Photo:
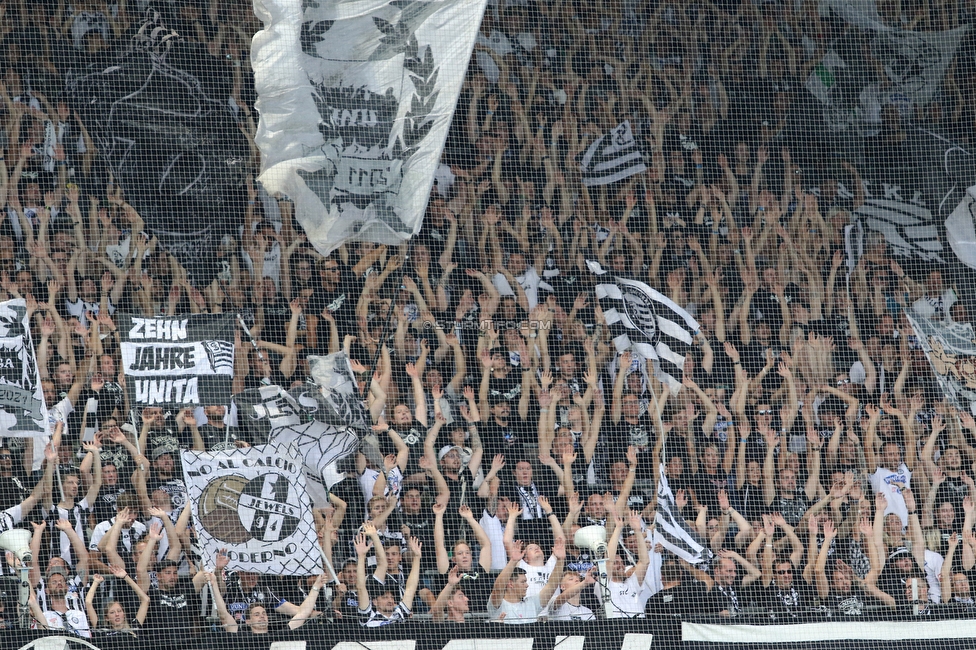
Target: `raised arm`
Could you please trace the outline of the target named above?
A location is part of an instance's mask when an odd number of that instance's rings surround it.
[[[508,552],[509,558],[508,562],[496,578],[489,598],[489,602],[493,608],[499,608],[514,570],[524,555],[523,544],[520,540],[508,545]]]
[[[357,554],[357,568],[356,589],[358,604],[358,610],[362,615],[369,611],[371,605],[366,583],[365,561],[368,550],[367,536],[363,533],[358,533],[354,542],[355,550]]]
[[[206,576],[211,588],[210,592],[213,597],[219,620],[221,624],[228,633],[238,633],[239,626],[236,620],[228,611],[220,589],[217,578],[213,573],[207,572]]]
[[[410,610],[419,585],[421,561],[422,557],[422,547],[421,543],[417,537],[411,537],[408,542],[408,549],[411,555],[411,568],[406,581],[402,603],[406,609]]]
[[[547,604],[558,587],[563,575],[566,553],[565,537],[559,537],[555,539],[553,546],[553,554],[556,558],[556,564],[546,583],[538,596],[543,608]]]
[[[492,559],[492,549],[490,539],[468,506],[464,505],[459,508],[459,514],[468,524],[471,528],[480,547],[479,562],[484,571],[490,571]]]
[[[85,602],[89,625],[92,629],[97,628],[99,619],[94,603],[95,596],[98,589],[104,580],[103,576],[96,574],[92,578],[91,585],[87,591]]]
[[[324,574],[319,574],[316,578],[306,597],[298,608],[298,610],[288,622],[288,627],[293,630],[302,626],[311,616],[314,610],[321,588],[325,584],[326,579]]]

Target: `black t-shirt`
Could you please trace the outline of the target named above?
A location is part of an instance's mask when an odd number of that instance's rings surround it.
[[[434,539],[433,535],[434,527],[434,518],[430,511],[425,511],[422,509],[420,513],[415,515],[411,515],[401,512],[400,516],[402,523],[410,528],[410,535],[418,538],[422,545],[422,549],[428,549],[431,551],[424,551],[421,560],[421,566],[423,570],[428,570],[436,567],[436,557],[433,551],[434,547]]]
[[[161,490],[169,495],[173,510],[180,510],[186,505],[187,499],[187,489],[185,484],[182,480],[175,478],[163,479],[152,478],[148,481],[147,490],[150,496],[157,490]]]
[[[514,408],[521,395],[521,375],[520,368],[513,367],[505,377],[501,378],[497,378],[493,376],[489,378],[489,401],[493,401],[498,398],[509,401]]]
[[[193,586],[192,581],[189,577],[181,577],[173,590],[165,591],[158,588],[151,588],[149,592],[150,606],[146,621],[146,630],[155,644],[160,647],[170,647],[185,646],[188,632],[193,629],[199,618],[200,605]]]
[[[18,472],[14,471],[12,477],[0,477],[0,510],[5,510],[21,503],[31,492],[31,483],[24,474],[23,471]]]
[[[682,619],[690,617],[701,612],[701,604],[708,598],[708,593],[702,584],[697,582],[692,582],[688,584],[681,584],[673,588],[659,591],[648,599],[645,608],[645,612],[649,618],[658,618],[666,616],[675,616]]]
[[[102,485],[97,496],[91,506],[92,514],[95,521],[99,522],[111,519],[116,513],[116,502],[118,497],[126,491],[118,485],[112,486]]]
[[[129,451],[125,447],[109,442],[103,442],[103,445],[100,456],[103,464],[110,463],[116,467],[118,474],[118,483],[121,488],[131,489],[131,476],[135,469],[135,465]]]
[[[610,429],[612,442],[624,453],[629,445],[637,447],[639,451],[651,450],[655,442],[655,434],[651,418],[647,413],[638,418],[637,422],[632,424],[623,419]]]
[[[444,525],[446,540],[455,540],[470,537],[471,533],[467,524],[457,512],[461,505],[468,505],[474,513],[480,510],[480,504],[476,502],[476,491],[473,487],[474,478],[468,467],[462,467],[455,480],[444,473],[443,477],[450,492],[450,498],[444,514]]]
[[[774,619],[785,619],[798,618],[813,606],[814,600],[814,594],[808,585],[796,576],[791,586],[786,589],[780,589],[774,582],[768,587],[758,587],[754,594],[758,605],[768,610]]]
[[[208,423],[204,423],[198,428],[206,450],[213,452],[225,450],[231,450],[235,448],[235,441],[240,440],[248,442],[243,435],[244,431],[236,427],[226,427],[219,428]]]
[[[797,526],[809,507],[808,503],[802,489],[798,488],[793,498],[789,499],[783,498],[780,494],[775,498],[772,504],[774,511],[779,511],[787,522],[792,526]]]
[[[228,611],[240,625],[244,623],[248,607],[254,603],[259,603],[264,606],[270,620],[274,620],[276,616],[275,611],[285,601],[273,591],[271,585],[266,584],[270,576],[262,576],[255,588],[248,590],[244,590],[239,581],[232,576],[227,580],[226,591],[224,595],[224,600]]]
[[[424,454],[424,443],[429,430],[418,422],[414,421],[409,426],[401,425],[394,428],[408,448],[409,452],[409,457],[406,469],[403,473],[404,477],[408,477],[425,472],[419,465],[419,460]]]
[[[702,613],[711,614],[717,614],[723,611],[727,611],[734,614],[748,606],[749,600],[746,589],[742,587],[741,580],[737,580],[733,586],[722,586],[715,584],[702,601]]]
[[[858,594],[853,591],[847,594],[839,594],[832,591],[829,595],[828,600],[828,604],[834,616],[859,616],[863,613],[865,604],[863,600]]]
[[[480,425],[479,430],[485,452],[485,457],[491,459],[498,454],[503,454],[509,459],[518,458],[523,455],[524,447],[523,442],[514,422],[510,419],[507,426],[501,426],[493,419]]]
[[[969,495],[969,487],[959,478],[946,477],[943,483],[939,486],[936,497],[935,506],[936,512],[942,503],[947,502],[952,503],[955,509],[956,517],[959,522],[962,522],[963,509],[962,504],[965,497]]]
[[[719,490],[723,489],[730,493],[732,492],[733,483],[730,476],[719,466],[714,475],[708,473],[703,469],[699,469],[692,482],[692,486],[699,503],[707,506],[709,510],[709,516],[719,516],[720,511],[717,494]]]
[[[498,573],[484,571],[476,559],[470,571],[461,573],[461,581],[458,586],[469,599],[469,611],[474,612],[486,612],[488,600]],[[439,575],[434,578],[432,591],[436,597],[447,584],[447,575]]]
[[[339,262],[340,279],[337,291],[326,291],[320,284],[315,290],[309,301],[308,313],[319,316],[323,310],[327,308],[335,320],[340,339],[347,334],[356,334],[357,329],[355,309],[362,291],[362,281],[354,276],[350,267]],[[318,326],[318,342],[321,347],[326,347],[330,338],[329,325],[325,320],[320,318]]]

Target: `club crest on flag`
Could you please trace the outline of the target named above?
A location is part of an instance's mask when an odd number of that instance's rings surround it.
[[[657,324],[657,318],[651,297],[633,285],[621,285],[621,291],[627,315],[635,327],[653,344],[657,340],[659,332]]]
[[[202,556],[206,565],[212,565],[220,549],[225,548],[233,569],[285,575],[306,575],[320,572],[320,556],[302,462],[292,446],[264,445],[223,452],[209,453],[187,451],[182,454],[184,476],[192,504]]]

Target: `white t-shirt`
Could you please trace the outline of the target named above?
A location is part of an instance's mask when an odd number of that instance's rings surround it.
[[[887,499],[888,505],[885,511],[886,515],[892,513],[898,514],[905,528],[908,524],[908,510],[901,492],[904,488],[910,488],[911,472],[903,462],[895,471],[879,466],[869,480],[875,493],[884,493]]]
[[[592,610],[582,605],[573,605],[567,602],[556,609],[551,619],[557,621],[585,621],[596,620]]]
[[[538,273],[534,268],[530,266],[523,275],[515,277],[525,293],[530,312],[537,305],[540,285],[543,289],[552,292],[552,286],[542,281]],[[493,284],[502,296],[516,296],[515,292],[503,274],[499,273],[492,278]]]
[[[122,549],[127,553],[131,553],[133,546],[146,535],[147,530],[146,526],[138,521],[134,521],[130,527],[125,527],[121,528],[118,541]],[[89,551],[100,551],[98,545],[111,528],[117,518],[113,518],[110,520],[103,521],[97,524],[93,530],[89,544]]]
[[[607,589],[610,594],[610,600],[612,607],[610,614],[611,618],[631,617],[642,616],[644,612],[646,601],[643,585],[637,580],[637,576],[633,574],[625,581],[621,582],[608,581]],[[602,589],[597,589],[597,593],[602,603]]]
[[[487,510],[483,510],[483,515],[480,520],[480,524],[491,542],[491,570],[497,572],[503,570],[507,562],[507,555],[504,546],[504,536],[505,526],[497,516],[490,515]]]
[[[546,584],[557,562],[555,556],[551,556],[543,566],[533,566],[528,564],[523,560],[519,562],[518,567],[527,573],[528,586],[526,596],[538,596]]]
[[[502,599],[500,606],[496,608],[492,604],[490,598],[488,602],[487,607],[490,621],[500,621],[507,624],[528,624],[536,622],[538,615],[541,610],[541,604],[538,596],[526,596],[522,601],[515,603]],[[500,618],[503,613],[505,618]]]
[[[86,614],[82,611],[78,609],[68,609],[64,614],[51,610],[46,610],[43,612],[49,628],[65,630],[82,637],[91,638],[90,626]]]
[[[943,556],[936,552],[926,549],[924,553],[925,559],[925,564],[924,569],[926,576],[928,587],[929,601],[935,603],[941,603],[941,585],[940,576],[944,560]]]
[[[282,254],[280,244],[274,240],[265,252],[261,270],[260,277],[267,277],[272,279],[276,287],[280,287],[280,269]],[[253,275],[257,275],[254,268],[254,263],[247,251],[242,251],[242,258],[249,273]]]
[[[51,510],[48,514],[49,524],[49,530],[54,530],[57,534],[52,536],[52,554],[63,558],[73,568],[76,560],[73,555],[73,549],[67,534],[54,528],[54,520],[59,519],[68,520],[84,544],[85,540],[88,516],[91,510],[86,498],[84,498],[74,504],[72,509],[68,510],[58,505],[53,505]]]
[[[22,521],[22,506],[18,504],[0,512],[0,533],[4,532],[13,528]]]

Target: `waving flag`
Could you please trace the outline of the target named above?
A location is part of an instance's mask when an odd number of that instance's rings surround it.
[[[657,489],[657,507],[654,521],[655,525],[653,539],[655,545],[659,543],[678,557],[692,564],[696,564],[711,557],[712,553],[694,529],[688,525],[676,505],[674,495],[669,485],[665,472],[665,464],[660,465],[659,482]]]
[[[433,181],[487,0],[381,0],[371,3],[349,0],[314,2],[299,0],[254,0],[255,13],[266,26],[253,37],[251,59],[261,119],[255,140],[264,160],[260,179],[269,193],[282,192],[295,200],[296,214],[313,245],[324,255],[348,240],[398,244],[419,231]]]
[[[691,315],[668,298],[644,283],[607,273],[595,261],[586,261],[592,272],[601,277],[601,283],[596,285],[596,295],[611,333],[617,351],[621,352],[629,348],[646,359],[654,360],[655,376],[661,381],[667,383],[673,394],[680,390],[685,355],[691,350],[695,334],[699,331],[699,325]]]
[[[45,405],[25,301],[20,299],[0,303],[0,437],[41,437],[49,434],[48,415]]]
[[[625,121],[617,126],[612,132],[599,138],[590,145],[583,157],[581,163],[583,184],[587,186],[605,185],[631,177],[646,170],[643,153],[641,152],[635,139],[629,121]]]

